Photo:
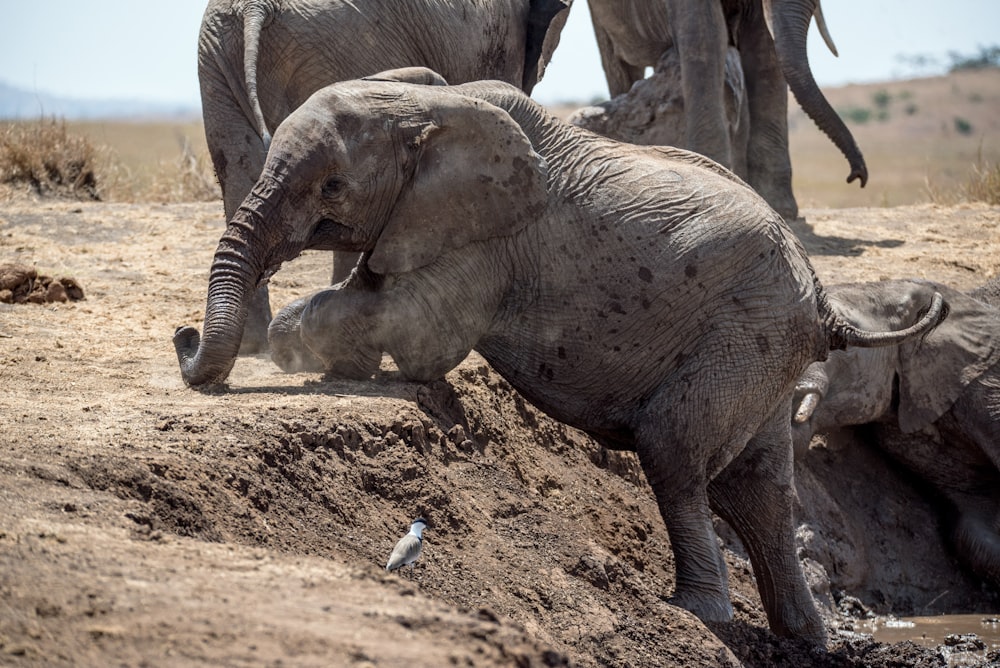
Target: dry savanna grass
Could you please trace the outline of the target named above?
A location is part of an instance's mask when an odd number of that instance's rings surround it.
[[[947,205],[970,200],[997,204],[1000,159],[1000,67],[956,72],[945,76],[868,85],[854,85],[825,90],[826,96],[846,121],[865,157],[870,177],[866,188],[844,183],[849,170],[842,155],[790,99],[790,140],[793,170],[793,185],[800,207],[880,207],[933,202]]]
[[[998,204],[1000,180],[1000,68],[986,68],[929,78],[826,89],[831,104],[842,114],[866,157],[871,177],[866,188],[845,184],[848,167],[842,155],[791,100],[789,123],[795,193],[801,207],[880,207],[930,202],[952,204],[968,200]],[[0,182],[14,183],[41,193],[60,193],[78,197],[127,202],[179,202],[219,199],[220,193],[207,152],[201,121],[110,121],[65,122],[48,118],[32,122],[0,124]],[[567,116],[562,106],[555,113]]]
[[[41,117],[38,121],[0,123],[0,183],[26,188],[38,194],[77,197],[122,202],[160,202],[164,203],[220,199],[221,195],[208,154],[201,121],[68,121]]]

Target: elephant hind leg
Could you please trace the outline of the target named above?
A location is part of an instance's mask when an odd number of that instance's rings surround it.
[[[792,517],[795,494],[793,479],[793,460],[789,416],[791,412],[790,397],[785,397],[775,412],[736,458],[712,480],[708,489],[713,509],[732,526],[742,541],[750,557],[758,587],[771,629],[778,635],[805,638],[822,645],[826,642],[825,628],[810,594],[796,555]]]

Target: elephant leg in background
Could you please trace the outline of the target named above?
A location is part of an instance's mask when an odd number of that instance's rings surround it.
[[[331,284],[336,285],[347,279],[358,262],[362,254],[343,251],[338,251],[333,253],[333,263],[331,279]]]
[[[725,62],[728,44],[728,31],[721,4],[717,2],[693,2],[682,0],[667,0],[667,10],[674,44],[681,57],[682,84],[685,109],[685,148],[700,153],[727,167],[733,166],[733,148],[730,141],[725,102]]]
[[[793,520],[794,485],[792,481],[793,454],[788,416],[791,410],[791,396],[777,403],[778,408],[761,431],[750,440],[746,447],[708,486],[713,509],[736,531],[748,552],[770,627],[779,635],[809,638],[821,644],[825,643],[826,631],[809,591],[796,556]]]
[[[615,49],[608,32],[595,22],[594,30],[611,98],[627,93],[635,82],[644,78],[644,67],[631,65],[615,55]],[[595,11],[592,4],[591,11]]]
[[[753,12],[748,18],[749,23],[741,33],[740,53],[746,85],[749,115],[749,137],[747,151],[747,181],[785,220],[796,220],[799,209],[792,190],[792,171],[788,142],[788,88],[775,54],[772,41],[761,12]]]
[[[201,69],[202,99],[217,99],[230,98],[228,104],[219,104],[217,113],[206,115],[204,119],[205,130],[208,146],[214,147],[211,156],[216,174],[222,188],[226,222],[230,221],[245,198],[255,184],[262,170],[266,152],[257,131],[240,111],[241,107],[233,97],[228,83],[216,72],[209,72]],[[253,354],[267,350],[267,330],[271,317],[268,288],[265,282],[257,289],[248,306],[248,315],[240,347],[240,354]]]

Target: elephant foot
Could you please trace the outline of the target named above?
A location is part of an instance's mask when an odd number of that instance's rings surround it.
[[[818,646],[825,646],[827,641],[827,629],[810,598],[807,604],[797,607],[786,606],[775,619],[769,619],[769,624],[776,635],[788,638],[801,639]]]
[[[734,614],[731,602],[726,595],[709,594],[689,591],[676,593],[668,602],[691,612],[704,622],[731,622]]]
[[[271,319],[268,290],[266,284],[255,292],[250,304],[239,351],[239,355],[252,355],[266,352],[269,348],[268,339],[268,330]]]

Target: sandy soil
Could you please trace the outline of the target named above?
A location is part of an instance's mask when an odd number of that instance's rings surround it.
[[[880,613],[1000,612],[997,594],[961,571],[940,541],[934,507],[854,435],[818,443],[798,467],[802,558],[832,628],[827,654],[770,635],[748,564],[723,525],[737,619],[712,629],[666,601],[673,590],[673,561],[665,529],[633,455],[607,452],[582,435],[537,413],[475,354],[440,382],[401,383],[389,368],[371,382],[327,382],[317,375],[283,375],[265,356],[239,359],[227,393],[201,394],[182,386],[170,338],[176,325],[201,323],[210,260],[222,228],[220,204],[153,205],[89,204],[10,197],[0,203],[0,259],[30,264],[46,275],[76,278],[87,297],[76,303],[0,305],[0,663],[14,665],[329,665],[832,666],[943,666],[943,654],[907,643],[885,645],[851,632],[851,617],[836,613],[858,603]],[[1000,270],[1000,207],[807,210],[797,228],[825,282],[917,276],[971,289]],[[309,253],[279,272],[271,283],[274,304],[283,304],[325,283],[330,262],[325,254]],[[424,556],[413,574],[386,575],[382,568],[392,546],[418,513],[430,519]]]

